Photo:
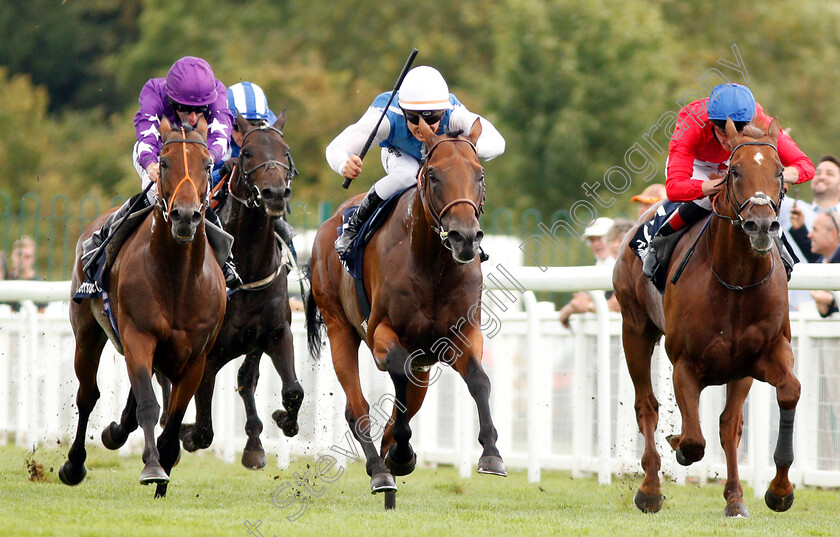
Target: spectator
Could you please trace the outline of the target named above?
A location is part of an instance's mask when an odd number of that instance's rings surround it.
[[[611,257],[617,260],[619,253],[619,248],[626,234],[634,225],[634,221],[624,218],[616,218],[608,231],[604,237],[606,243]]]
[[[835,263],[840,262],[840,222],[838,222],[838,213],[832,211],[818,214],[814,221],[813,228],[808,235],[811,241],[811,251],[820,256],[815,262],[820,263]],[[839,310],[833,293],[825,290],[815,290],[810,292],[816,304],[818,311],[822,317],[826,317]]]
[[[780,212],[780,223],[800,248],[803,255],[809,262],[815,262],[818,256],[811,251],[808,236],[808,232],[811,227],[817,214],[833,211],[840,212],[840,160],[832,155],[824,155],[819,162],[811,186],[814,201],[810,204],[796,200],[797,195],[791,203],[787,197]]]
[[[600,217],[584,230],[582,237],[586,240],[596,259],[596,265],[611,265],[615,263],[616,258],[607,245],[606,237],[615,224],[612,218]],[[595,312],[595,303],[587,292],[578,292],[573,294],[572,300],[560,309],[559,319],[563,327],[570,328],[569,318],[572,314],[590,312]],[[609,308],[616,312],[617,303],[611,292],[607,292],[607,298],[615,304]]]
[[[13,243],[10,260],[10,267],[8,273],[8,279],[15,280],[35,280],[39,279],[35,270],[35,261],[36,247],[35,242],[30,236],[23,236]],[[10,304],[13,311],[20,311],[20,303],[16,302]],[[47,304],[40,303],[36,304],[40,312],[44,310]]]
[[[650,185],[642,191],[642,193],[632,197],[631,201],[638,204],[638,216],[640,216],[652,206],[666,197],[666,190],[665,185],[656,183]]]

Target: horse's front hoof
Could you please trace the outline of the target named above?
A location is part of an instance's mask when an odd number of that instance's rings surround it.
[[[276,424],[283,432],[286,437],[293,437],[297,435],[299,431],[299,426],[296,419],[292,419],[287,411],[283,410],[277,410],[271,415]]]
[[[634,502],[638,509],[646,513],[656,513],[660,511],[663,505],[663,497],[661,493],[654,496],[643,493],[639,488],[634,498]]]
[[[396,447],[396,444],[392,444],[389,448],[384,461],[386,466],[394,476],[402,476],[407,475],[413,472],[416,466],[417,457],[415,452],[412,449],[412,455],[409,461],[405,462],[399,462],[395,460],[393,453]]]
[[[676,452],[675,453],[677,462],[681,465],[684,466],[689,466],[694,462],[687,459],[680,448],[677,448]]]
[[[478,462],[477,472],[481,474],[497,475],[498,476],[507,477],[506,469],[502,458],[498,456],[481,456]]]
[[[65,484],[71,486],[79,484],[86,476],[86,469],[84,464],[77,466],[73,465],[68,459],[62,466],[58,472],[60,480]]]
[[[388,472],[381,472],[373,475],[371,479],[371,493],[373,494],[390,491],[397,491],[396,483],[393,475]]]
[[[265,451],[262,449],[244,449],[241,459],[242,465],[247,468],[256,470],[266,467],[266,462]]]
[[[790,494],[783,498],[775,495],[768,489],[765,494],[765,504],[772,510],[778,512],[784,512],[791,508],[794,502],[794,494],[793,490]]]
[[[179,433],[179,438],[182,443],[182,447],[189,452],[194,452],[203,447],[196,442],[195,433],[195,424],[186,424],[181,426]]]
[[[111,422],[111,424],[104,428],[101,434],[101,441],[106,448],[110,450],[114,450],[118,449],[124,445],[129,435],[119,434],[119,424],[115,422]]]
[[[731,518],[750,518],[749,512],[745,504],[740,502],[732,502],[727,504],[724,511],[724,516]]]
[[[157,462],[148,462],[146,465],[140,475],[139,482],[144,485],[165,483],[169,483],[169,477],[161,465]]]

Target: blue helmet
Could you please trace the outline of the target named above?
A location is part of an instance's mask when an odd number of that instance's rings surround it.
[[[727,118],[731,118],[735,122],[750,122],[755,114],[756,106],[756,102],[752,93],[749,88],[743,85],[731,83],[717,85],[712,91],[710,96],[707,110],[709,119],[726,121]]]
[[[228,106],[235,119],[238,114],[249,120],[264,120],[272,124],[276,121],[276,115],[269,109],[266,97],[262,89],[257,85],[253,83],[245,81],[230,86],[227,91],[228,101]]]

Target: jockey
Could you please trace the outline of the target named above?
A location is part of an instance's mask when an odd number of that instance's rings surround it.
[[[766,115],[747,86],[731,83],[715,86],[709,98],[692,102],[680,110],[674,134],[671,138],[667,163],[666,191],[668,200],[682,203],[651,240],[643,264],[643,273],[650,278],[655,274],[662,256],[657,256],[656,251],[671,253],[675,244],[676,232],[687,228],[712,212],[712,196],[722,189],[732,149],[729,138],[725,132],[727,118],[732,119],[738,132],[751,122],[766,131],[772,119]],[[813,164],[788,135],[780,130],[777,149],[784,169],[784,183],[796,184],[811,180],[815,174]],[[777,237],[777,245],[789,273],[793,265],[793,259]]]
[[[419,130],[419,123],[421,119],[438,134],[460,130],[467,134],[477,119],[481,121],[482,131],[476,145],[477,154],[481,159],[489,160],[503,153],[505,148],[504,138],[488,120],[469,111],[448,89],[447,83],[437,70],[428,66],[418,66],[408,72],[397,95],[385,114],[386,118],[379,126],[374,139],[382,148],[381,159],[386,175],[375,183],[349,221],[335,245],[340,256],[344,257],[363,224],[385,200],[416,183],[417,175],[427,150]],[[389,100],[391,91],[379,95],[360,119],[337,136],[326,148],[326,159],[333,170],[347,178],[354,179],[362,172],[362,161],[359,155]],[[481,252],[483,261],[487,255]]]
[[[173,64],[165,78],[151,78],[142,88],[139,97],[140,107],[134,118],[137,139],[133,151],[133,161],[144,188],[153,183],[145,198],[137,203],[132,212],[131,205],[139,199],[139,194],[132,197],[110,216],[101,229],[96,231],[83,245],[82,264],[92,258],[111,231],[111,226],[129,213],[151,206],[156,202],[159,173],[159,157],[162,146],[160,138],[160,119],[166,116],[174,128],[188,125],[194,127],[203,115],[209,126],[207,146],[214,162],[220,162],[228,149],[233,118],[227,104],[225,86],[216,78],[209,64],[201,58],[188,56],[180,59]],[[228,259],[222,267],[228,287],[233,289],[242,284],[233,266],[232,258],[228,255]],[[206,227],[208,238],[212,241],[217,232],[223,233],[217,215],[208,208],[205,213],[206,220],[212,224]]]
[[[227,90],[227,99],[228,107],[234,119],[230,141],[230,148],[224,158],[215,164],[212,174],[212,183],[214,187],[220,182],[222,177],[230,174],[234,166],[238,164],[238,159],[244,136],[239,130],[236,121],[237,114],[248,120],[251,125],[256,126],[263,124],[272,125],[277,121],[277,117],[269,107],[265,94],[259,85],[245,81],[230,86]],[[274,219],[275,233],[290,247],[296,259],[296,254],[292,240],[296,233],[291,225],[283,218]],[[289,177],[287,186],[291,187],[291,177]]]

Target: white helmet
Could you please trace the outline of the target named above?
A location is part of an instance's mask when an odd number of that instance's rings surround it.
[[[418,66],[408,72],[399,91],[399,106],[404,109],[421,111],[428,110],[443,110],[451,108],[447,83],[439,72],[435,68],[428,66]]]

